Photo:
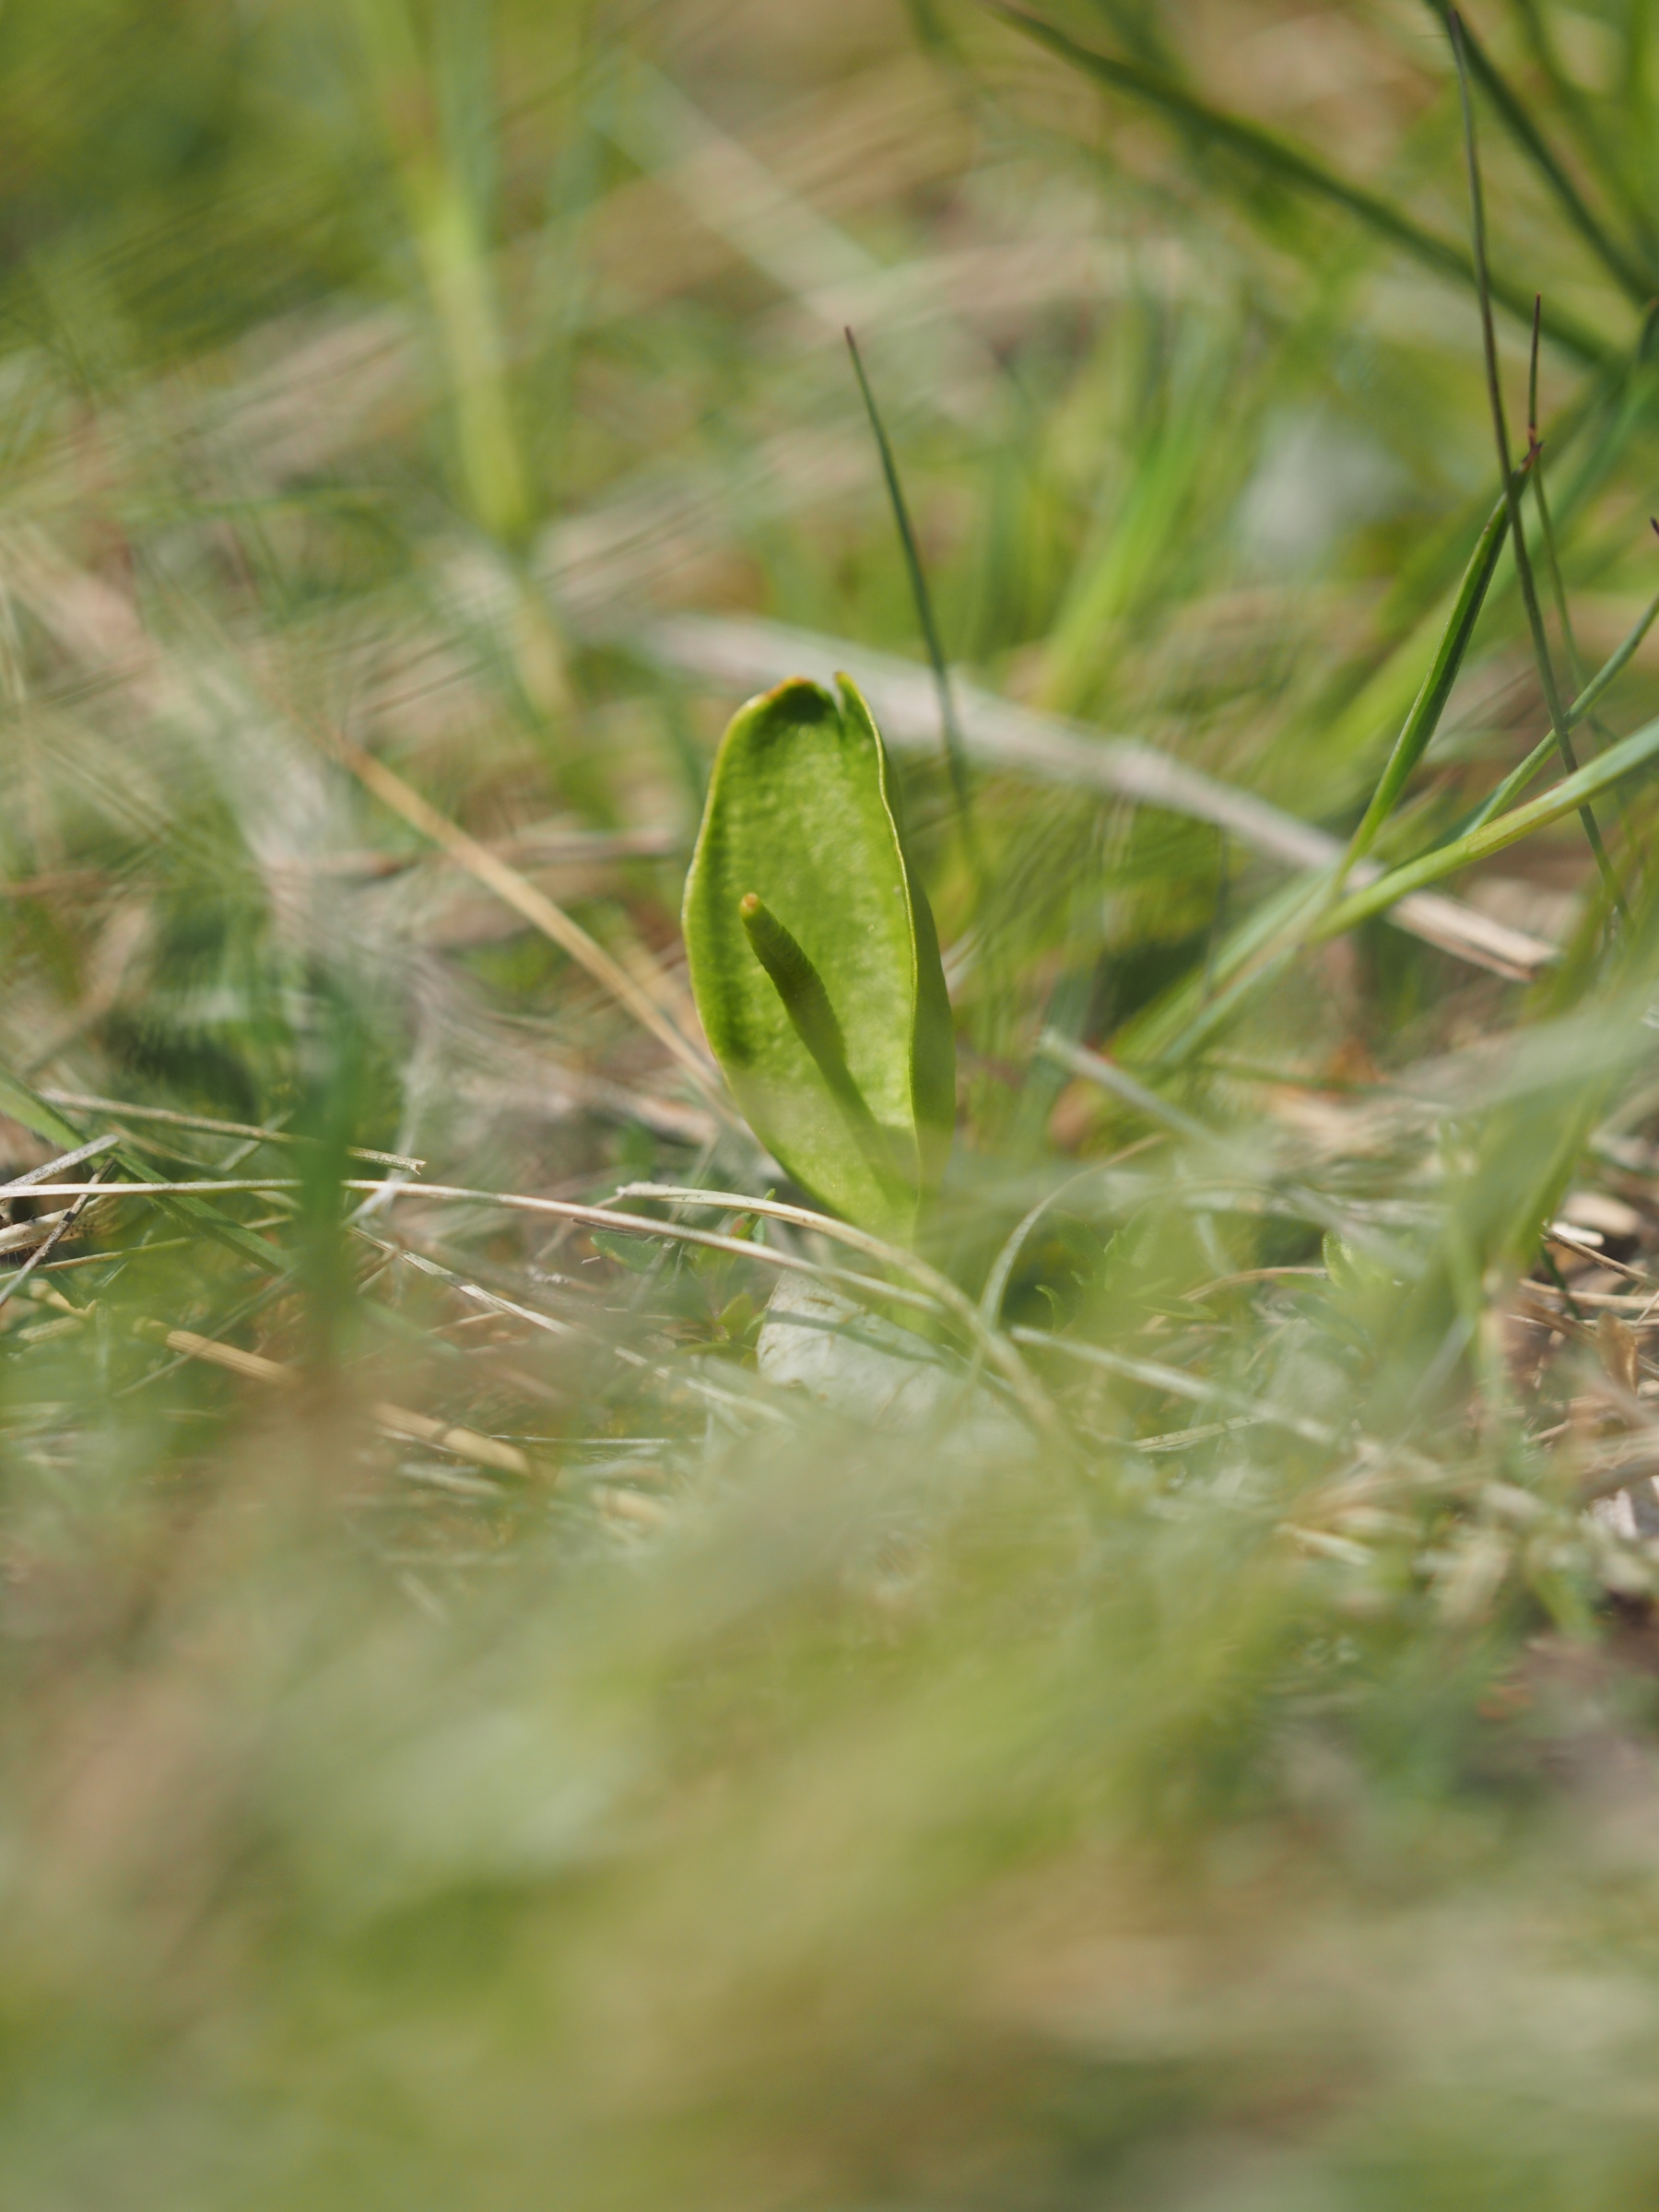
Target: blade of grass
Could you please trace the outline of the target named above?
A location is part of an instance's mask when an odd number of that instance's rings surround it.
[[[1565,711],[1569,730],[1592,715],[1596,705],[1634,655],[1659,614],[1659,598],[1657,594],[1617,649]],[[1556,747],[1553,733],[1542,740],[1450,834],[1453,839],[1479,827],[1504,809],[1531,782]],[[1534,475],[1558,605],[1575,672],[1574,682],[1582,681],[1559,566],[1554,553],[1554,535],[1540,467],[1535,466]],[[1536,347],[1535,343],[1529,394],[1529,443],[1535,461],[1542,444],[1536,436]]]
[[[1124,1379],[1189,1402],[1221,1406],[1237,1417],[1276,1426],[1312,1444],[1329,1446],[1337,1433],[1326,1425],[1258,1401],[1163,1363],[1135,1359],[1089,1343],[1028,1327],[1016,1325],[1007,1333],[1016,1343],[1034,1349],[1060,1353]]]
[[[1484,859],[1576,811],[1659,755],[1659,720],[1646,725],[1575,772],[1540,798],[1501,815],[1469,833],[1392,871],[1345,900],[1319,921],[1312,933],[1314,941],[1338,934],[1384,910],[1398,898]]]
[[[1014,1269],[1031,1235],[1042,1217],[1095,1177],[1109,1171],[1124,1155],[1116,1154],[1109,1160],[1094,1163],[1046,1193],[1032,1205],[1006,1241],[987,1273],[978,1307],[987,1327],[995,1328],[1001,1325],[1003,1305]],[[1145,1138],[1142,1143],[1157,1141]]]
[[[1135,1015],[1113,1038],[1113,1050],[1120,1059],[1142,1065],[1173,1067],[1227,1019],[1234,1006],[1284,969],[1294,951],[1302,925],[1328,903],[1336,861],[1327,867],[1286,884],[1256,904],[1201,972],[1191,972],[1161,998]],[[1373,863],[1362,862],[1354,875],[1368,882],[1380,873]],[[1526,980],[1537,971],[1509,969],[1509,980]]]
[[[851,317],[881,312],[880,302],[900,275],[784,182],[774,168],[722,128],[675,83],[635,54],[628,67],[629,97],[618,103],[605,128],[630,160],[685,202],[700,222],[762,274],[815,321],[841,334]],[[894,317],[888,359],[906,375],[912,399],[965,426],[980,421],[996,402],[1004,381],[1000,365],[970,320],[948,312],[924,329]]]
[[[524,1478],[535,1472],[530,1459],[516,1447],[469,1429],[420,1414],[391,1402],[378,1401],[369,1406],[370,1417],[381,1432],[394,1440],[418,1442]],[[305,1381],[303,1370],[193,1332],[152,1322],[143,1334],[157,1335],[169,1349],[189,1359],[214,1365],[251,1381],[295,1388]]]
[[[1143,1085],[1118,1064],[1050,1030],[1041,1040],[1038,1050],[1077,1077],[1108,1093],[1176,1140],[1208,1154],[1215,1167],[1238,1173],[1241,1160],[1234,1140],[1217,1129],[1207,1126]],[[1274,1177],[1277,1195],[1294,1204],[1301,1217],[1348,1239],[1387,1259],[1394,1257],[1388,1240],[1378,1231],[1303,1182]]]
[[[32,1089],[12,1076],[4,1066],[0,1066],[0,1112],[44,1140],[63,1146],[66,1152],[74,1152],[87,1142],[85,1136]]]
[[[1347,181],[1301,148],[1260,125],[1223,111],[1144,66],[1080,45],[1059,29],[998,0],[980,0],[988,10],[1086,75],[1160,110],[1206,137],[1244,158],[1265,175],[1351,213],[1375,233],[1426,265],[1473,288],[1477,281],[1475,268],[1466,253],[1383,199]],[[1615,357],[1595,332],[1554,310],[1548,325],[1551,338],[1587,364],[1604,364]],[[1532,293],[1526,288],[1500,276],[1491,281],[1491,295],[1522,322],[1530,322]]]
[[[1604,122],[1561,65],[1537,0],[1512,0],[1512,11],[1518,17],[1535,62],[1587,161],[1597,171],[1608,193],[1618,201],[1625,217],[1641,239],[1650,270],[1655,266],[1654,256],[1659,245],[1651,213],[1613,152],[1614,142]],[[1650,293],[1659,280],[1650,277]]]
[[[322,740],[364,787],[419,832],[451,854],[459,865],[581,965],[679,1063],[714,1109],[728,1122],[734,1118],[712,1064],[687,1039],[644,988],[575,920],[510,865],[428,802],[385,763],[340,733]]]
[[[1328,889],[1319,877],[1288,886],[1259,906],[1210,963],[1201,992],[1191,979],[1171,999],[1131,1024],[1124,1039],[1132,1056],[1161,1063],[1183,1060],[1217,1030],[1246,998],[1288,971],[1322,903],[1339,888],[1340,879],[1333,870]],[[1524,789],[1557,750],[1554,733],[1548,734],[1486,800],[1431,851],[1444,851],[1485,826]],[[1623,641],[1565,713],[1570,728],[1586,714],[1628,664],[1659,615],[1658,594]],[[1383,880],[1374,863],[1360,863],[1373,884]]]
[[[1485,213],[1473,106],[1464,50],[1461,18],[1453,8],[1448,18],[1457,73],[1470,200],[1472,233],[1489,407],[1500,473],[1505,488],[1517,573],[1553,735],[1571,779],[1577,769],[1576,758],[1565,721],[1526,544],[1519,493],[1512,476],[1491,303],[1492,294],[1487,259]],[[1615,908],[1628,924],[1629,915],[1592,809],[1586,802],[1580,816],[1594,861]]]
[[[1240,399],[1240,359],[1230,318],[1220,318],[1207,335],[1194,322],[1173,335],[1170,358],[1156,371],[1158,394],[1146,393],[1111,500],[1102,504],[1051,624],[1043,650],[1043,673],[1036,701],[1050,710],[1073,712],[1088,700],[1120,653],[1111,641],[1133,635],[1137,618],[1158,604],[1160,582],[1190,544],[1206,497],[1219,489],[1226,472],[1218,473],[1218,451],[1230,443],[1221,427],[1226,411]]]
[[[147,1122],[195,1132],[247,1138],[260,1145],[284,1146],[314,1144],[317,1140],[286,1131],[226,1121],[151,1106],[143,1106],[97,1095],[46,1089],[39,1094],[52,1103],[83,1111],[118,1114],[134,1121]],[[347,1147],[347,1156],[373,1164],[403,1168],[418,1172],[425,1168],[425,1160],[366,1147]]]
[[[1557,748],[1553,732],[1539,742],[1452,835],[1463,836],[1483,826],[1510,805],[1535,778]],[[1614,654],[1567,711],[1568,725],[1572,727],[1586,715],[1630,661],[1659,615],[1659,594],[1655,595]]]
[[[1376,621],[1377,652],[1364,656],[1310,703],[1309,719],[1327,753],[1340,761],[1369,747],[1381,726],[1405,718],[1417,693],[1416,672],[1444,620],[1434,616],[1437,604],[1452,593],[1455,578],[1448,571],[1460,559],[1459,549],[1477,537],[1486,519],[1472,499],[1406,561],[1389,588]],[[1548,431],[1552,450],[1559,457],[1618,397],[1630,366],[1605,370],[1586,381],[1570,404],[1558,413]],[[1604,477],[1613,465],[1618,441],[1603,438],[1594,474]],[[1566,505],[1579,504],[1593,477],[1582,477]]]
[[[29,1255],[21,1266],[0,1285],[0,1309],[4,1307],[21,1286],[53,1253],[79,1219],[92,1201],[91,1197],[83,1197],[75,1201],[55,1224],[47,1236]]]
[[[1300,949],[1347,931],[1422,889],[1577,812],[1659,752],[1659,721],[1653,721],[1554,787],[1553,791],[1383,875],[1322,912],[1325,886],[1298,887],[1304,895],[1274,933],[1255,931],[1247,965],[1242,961],[1227,988],[1204,1005],[1171,1041],[1137,1037],[1137,1047],[1165,1066],[1187,1060],[1255,993],[1288,971]]]
[[[926,648],[937,694],[941,737],[965,852],[977,879],[984,875],[977,846],[968,768],[948,670],[932,598],[908,510],[896,461],[853,332],[849,326],[843,334],[879,457],[918,619]]]
[[[1394,747],[1367,810],[1352,837],[1338,878],[1338,885],[1351,867],[1370,849],[1435,734],[1465,660],[1512,521],[1508,488],[1502,493],[1476,546],[1430,669]]]
[[[191,1197],[181,1200],[164,1199],[164,1208],[178,1224],[206,1235],[267,1273],[281,1272],[282,1255],[239,1223],[226,1219],[199,1199]],[[86,1136],[31,1088],[0,1065],[0,1112],[41,1138],[75,1151],[87,1144]],[[144,1161],[124,1147],[115,1147],[112,1155],[125,1171],[149,1189],[162,1182]]]
[[[1327,894],[1322,883],[1298,887],[1299,899],[1269,909],[1277,927],[1255,926],[1230,969],[1228,987],[1201,1006],[1173,1039],[1168,1037],[1178,1009],[1169,1008],[1156,1025],[1135,1037],[1135,1049],[1167,1065],[1184,1060],[1213,1036],[1249,997],[1285,974],[1304,945],[1322,941],[1388,910],[1399,898],[1420,895],[1425,887],[1576,811],[1581,814],[1591,799],[1647,761],[1659,747],[1659,722],[1645,726],[1530,805],[1480,824],[1385,875],[1321,913]],[[1553,734],[1505,783],[1518,783],[1523,771],[1535,771],[1556,744]]]
[[[0,1184],[0,1199],[5,1199],[16,1193],[29,1190],[31,1186],[46,1182],[62,1171],[83,1163],[114,1147],[120,1140],[115,1135],[106,1135],[85,1144],[38,1167]]]
[[[1206,1145],[1215,1142],[1212,1131],[1147,1088],[1114,1061],[1078,1044],[1052,1029],[1045,1030],[1038,1041],[1037,1052],[1075,1075],[1082,1075],[1160,1127],[1188,1142]]]
[[[479,526],[503,545],[521,545],[534,520],[533,503],[511,402],[507,347],[476,179],[468,177],[453,117],[445,117],[442,89],[453,90],[454,68],[443,73],[424,53],[408,0],[351,0],[369,83],[408,214],[449,382],[460,481],[465,501]],[[447,12],[444,28],[461,24],[461,11]],[[469,40],[485,35],[476,25],[466,33]],[[442,88],[436,81],[442,73],[452,81]]]
[[[1529,466],[1553,601],[1561,635],[1570,677],[1576,692],[1583,692],[1584,681],[1545,480],[1541,444],[1537,426],[1537,394],[1542,305],[1541,294],[1535,299],[1529,367],[1526,463]]]
[[[1656,594],[1619,645],[1568,710],[1569,721],[1574,723],[1588,716],[1634,655],[1659,615],[1659,594]]]
[[[1585,200],[1519,99],[1490,61],[1466,20],[1460,19],[1461,35],[1471,74],[1479,83],[1507,131],[1550,187],[1565,215],[1635,305],[1645,308],[1655,288],[1653,278],[1614,241]],[[1455,11],[1448,0],[1424,0],[1430,13],[1449,30]]]

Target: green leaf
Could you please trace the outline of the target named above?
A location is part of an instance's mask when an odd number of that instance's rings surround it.
[[[1520,100],[1494,66],[1465,20],[1460,27],[1470,72],[1488,95],[1509,133],[1547,182],[1567,217],[1637,307],[1646,307],[1654,288],[1651,274],[1630,258],[1602,225]],[[1452,10],[1449,0],[1425,0],[1430,10],[1449,31]]]
[[[1659,722],[1648,724],[1535,800],[1503,813],[1483,826],[1403,865],[1345,900],[1321,918],[1312,941],[1338,935],[1395,903],[1404,896],[1488,857],[1580,808],[1620,780],[1659,758]]]
[[[684,919],[693,991],[707,1036],[746,1118],[790,1174],[824,1207],[885,1236],[908,1241],[943,1171],[954,1127],[955,1055],[950,1013],[931,911],[905,850],[885,747],[857,688],[841,676],[838,699],[812,682],[794,678],[743,708],[724,736],[687,885]]]
[[[1659,615],[1659,597],[1656,594],[1624,640],[1564,713],[1565,725],[1570,731],[1588,716],[1630,660]],[[1453,840],[1480,828],[1510,806],[1559,748],[1553,731],[1547,734],[1453,833]]]
[[[0,1065],[0,1112],[46,1141],[59,1145],[66,1151],[74,1149],[87,1139],[49,1103]]]
[[[1096,81],[1161,110],[1202,141],[1222,146],[1270,178],[1298,193],[1335,206],[1353,215],[1373,233],[1414,256],[1422,265],[1474,287],[1477,273],[1462,247],[1425,228],[1402,208],[1344,178],[1306,149],[1247,118],[1216,107],[1190,90],[1142,64],[1080,45],[1060,29],[999,0],[982,0],[987,10]],[[1546,334],[1587,363],[1606,364],[1615,357],[1594,331],[1553,307],[1545,312]],[[1531,324],[1535,293],[1532,287],[1494,276],[1490,284],[1491,295],[1520,320]]]
[[[1471,641],[1510,524],[1507,493],[1500,499],[1472,554],[1456,599],[1435,655],[1362,820],[1354,833],[1344,865],[1346,869],[1368,852],[1436,732]]]
[[[266,1272],[276,1271],[280,1256],[270,1245],[200,1197],[169,1194],[157,1199],[162,1210],[256,1263]],[[29,1087],[0,1065],[0,1113],[17,1122],[41,1138],[71,1150],[86,1141],[85,1135]],[[116,1148],[113,1158],[128,1179],[140,1182],[161,1181],[147,1164],[124,1146]]]

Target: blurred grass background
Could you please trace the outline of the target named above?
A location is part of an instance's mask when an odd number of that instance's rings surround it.
[[[1649,1306],[1659,1267],[1653,794],[1637,780],[1597,807],[1631,912],[1617,924],[1573,818],[1456,877],[1432,927],[1365,922],[1224,1012],[1238,935],[1283,896],[1297,822],[1344,838],[1365,807],[1496,493],[1452,59],[1440,10],[1410,0],[1042,0],[1060,47],[967,0],[65,0],[0,11],[0,1035],[12,1177],[116,1130],[122,1174],[265,1187],[95,1204],[26,1276],[0,1277],[0,2162],[19,2207],[742,2207],[1616,2212],[1659,2194],[1659,1826]],[[897,751],[959,1017],[962,1129],[933,1257],[1009,1332],[1057,1409],[1041,1442],[991,1452],[780,1390],[755,1365],[768,1264],[495,1202],[598,1205],[641,1180],[763,1198],[778,1178],[699,1072],[677,904],[713,743],[740,699],[794,668],[864,670]],[[1649,0],[1485,0],[1471,26],[1510,425],[1520,453],[1532,294],[1545,296],[1539,423],[1571,629],[1549,619],[1569,693],[1626,635],[1658,583],[1659,412],[1649,306],[1659,287],[1659,24]],[[1402,861],[1442,838],[1547,728],[1519,592],[1506,558],[1442,726],[1379,850]],[[908,489],[972,758],[980,869],[959,838],[902,556],[841,332],[855,328]],[[797,1259],[835,1254],[739,1204],[618,1203]],[[1588,750],[1659,712],[1659,650],[1640,650]],[[22,1191],[1,1234],[14,1269],[45,1233]]]

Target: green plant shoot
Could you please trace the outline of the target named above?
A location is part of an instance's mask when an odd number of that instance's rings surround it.
[[[786,1170],[822,1206],[883,1236],[909,1241],[945,1167],[954,1127],[955,1052],[950,1013],[932,914],[905,848],[887,753],[864,698],[844,676],[837,697],[806,679],[792,679],[741,709],[723,738],[687,885],[684,917],[693,993],[711,1045],[751,1127]]]

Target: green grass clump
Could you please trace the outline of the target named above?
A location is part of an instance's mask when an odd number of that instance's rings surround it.
[[[0,12],[0,2155],[8,2201],[34,2207],[1122,2212],[1638,2212],[1659,2192],[1656,1746],[1659,875],[1654,855],[1659,56],[1642,0],[1271,12],[1133,0],[895,6],[70,0]],[[953,1002],[957,1106],[883,1235],[816,1210],[744,1122],[699,1029],[679,915],[720,732],[754,693],[845,669],[871,704]],[[907,1043],[833,1034],[794,958],[813,930],[767,876],[770,960],[835,1085],[917,1078]],[[853,957],[832,929],[817,954],[832,1014]],[[856,1112],[829,1147],[857,1183]]]

